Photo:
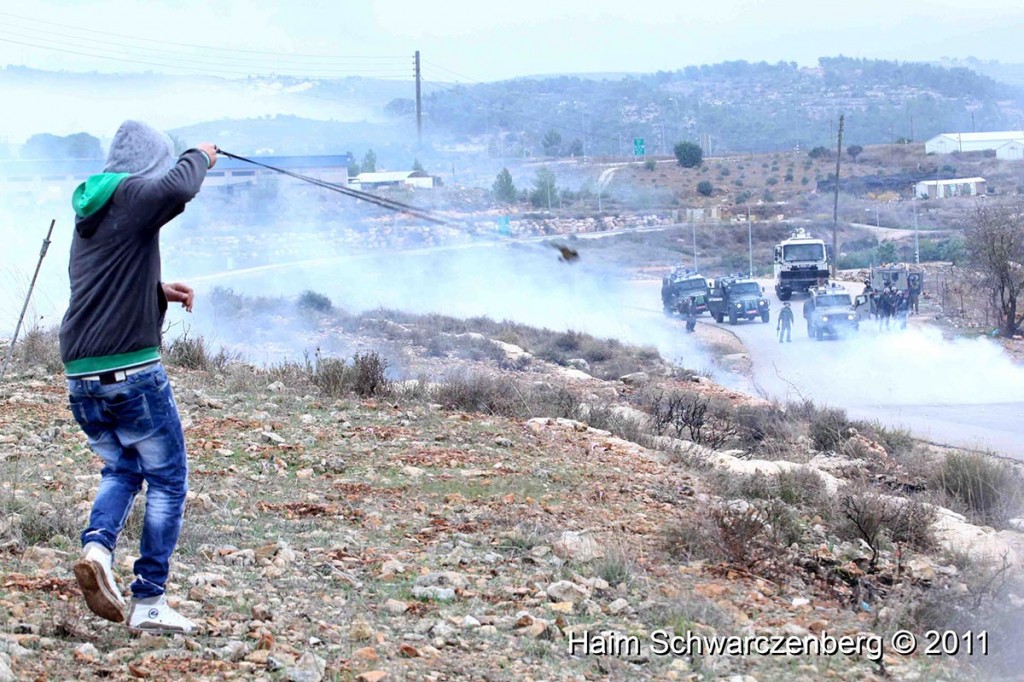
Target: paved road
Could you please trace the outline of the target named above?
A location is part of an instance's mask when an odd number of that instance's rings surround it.
[[[775,320],[782,303],[775,297],[770,281],[763,282],[772,307],[771,323],[747,322],[732,326],[725,324],[749,349],[754,374],[746,389],[750,392],[785,401],[808,398],[822,404],[845,408],[851,416],[909,428],[923,439],[972,448],[989,449],[1024,460],[1024,369],[1013,364],[999,346],[983,339],[948,341],[919,319],[912,319],[908,330],[879,330],[874,323],[865,323],[856,339],[817,341],[808,337],[802,315],[803,297],[795,297],[791,303],[796,320],[791,343],[780,344],[775,336]],[[644,300],[658,302],[658,283],[643,281],[635,287]],[[701,323],[716,324],[705,316]]]

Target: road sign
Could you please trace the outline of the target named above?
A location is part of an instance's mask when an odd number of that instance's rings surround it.
[[[633,142],[634,146],[634,156],[645,156],[645,143],[644,138],[634,138]]]
[[[510,220],[508,216],[502,216],[497,219],[498,232],[499,236],[511,237]]]

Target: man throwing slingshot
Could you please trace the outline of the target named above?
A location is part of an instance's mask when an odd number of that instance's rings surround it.
[[[145,515],[127,625],[135,631],[191,633],[196,626],[168,605],[164,594],[170,559],[180,533],[187,485],[187,465],[184,438],[176,404],[159,353],[162,323],[168,303],[178,302],[191,312],[194,294],[187,285],[162,283],[159,244],[160,228],[177,216],[198,192],[209,168],[216,164],[216,146],[204,143],[175,158],[170,137],[142,123],[126,120],[115,134],[103,173],[90,177],[75,190],[72,201],[76,216],[69,266],[71,298],[60,329],[61,352],[67,378],[71,411],[104,464],[87,528],[82,532],[83,553],[73,569],[90,611],[112,622],[125,621],[125,604],[112,572],[113,552],[143,481],[147,484]]]

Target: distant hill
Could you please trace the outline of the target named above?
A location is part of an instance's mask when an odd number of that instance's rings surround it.
[[[778,151],[834,144],[835,125],[840,114],[846,114],[845,143],[866,145],[904,139],[922,140],[947,130],[971,130],[972,122],[976,130],[1019,129],[1024,123],[1024,91],[962,67],[947,68],[937,65],[839,57],[820,59],[817,67],[807,68],[788,61],[774,64],[739,61],[691,67],[678,71],[600,80],[564,76],[456,86],[434,90],[427,96],[424,107],[432,128],[488,139],[493,151],[503,155],[544,154],[544,136],[557,133],[563,154],[571,147],[588,154],[630,154],[633,138],[644,138],[646,153],[670,153],[674,142],[710,135],[712,151]]]
[[[495,159],[581,155],[631,155],[634,138],[643,138],[647,155],[670,155],[676,142],[710,136],[710,152],[773,152],[833,145],[838,115],[846,114],[844,144],[868,145],[910,139],[920,141],[944,131],[1024,129],[1024,89],[981,74],[986,69],[1018,82],[1024,67],[977,62],[952,66],[832,57],[821,59],[816,67],[736,61],[647,74],[614,73],[529,77],[479,84],[424,83],[424,142],[431,148],[463,154],[476,149]],[[201,76],[48,72],[18,67],[0,68],[0,99],[9,104],[0,125],[0,156],[12,154],[31,135],[87,132],[106,142],[124,118],[138,118],[175,133],[187,144],[210,138],[231,145],[239,153],[360,153],[371,147],[406,164],[417,151],[413,82],[359,78],[320,80],[280,77],[229,79]]]
[[[951,67],[965,67],[977,73],[1009,85],[1024,88],[1024,63],[1015,63],[1009,64],[996,61],[985,61],[970,57],[964,60],[949,59],[939,62],[940,66]]]

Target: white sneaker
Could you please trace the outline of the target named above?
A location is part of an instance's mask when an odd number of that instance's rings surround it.
[[[190,634],[196,629],[196,625],[191,621],[183,616],[167,604],[165,594],[158,597],[140,599],[132,599],[129,615],[128,628],[133,631],[173,634],[173,633]]]
[[[111,568],[112,556],[110,551],[98,543],[90,542],[85,545],[80,560],[74,565],[74,573],[89,608],[93,613],[107,620],[118,623],[124,620],[125,601],[119,590]]]

